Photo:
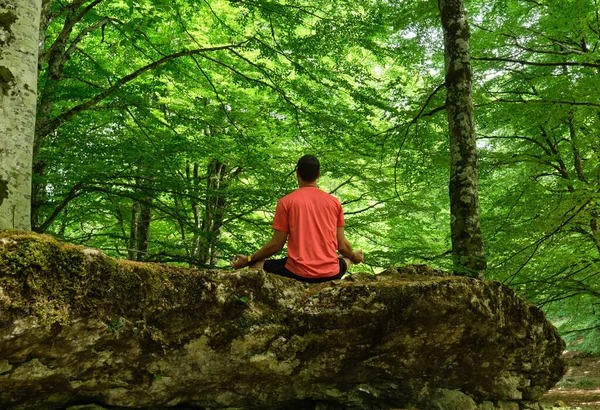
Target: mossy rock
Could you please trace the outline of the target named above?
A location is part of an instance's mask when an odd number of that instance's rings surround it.
[[[322,284],[306,284],[256,270],[231,271],[205,270],[114,260],[97,251],[67,244],[48,236],[14,231],[0,234],[0,407],[18,409],[53,409],[86,403],[127,408],[158,408],[180,406],[207,409],[284,409],[324,407],[356,409],[377,408],[411,408],[438,391],[456,391],[459,399],[476,403],[535,401],[561,378],[565,368],[561,355],[565,344],[540,310],[517,297],[510,289],[499,283],[449,275],[421,265],[390,269],[381,275],[361,274]]]

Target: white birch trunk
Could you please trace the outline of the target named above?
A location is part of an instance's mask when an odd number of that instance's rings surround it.
[[[42,5],[42,0],[3,0],[0,4],[0,230],[11,228],[30,230],[30,211],[32,151],[36,113],[39,36],[39,28]]]

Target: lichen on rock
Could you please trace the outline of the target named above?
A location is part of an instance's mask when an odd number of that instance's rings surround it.
[[[115,260],[97,252],[59,242],[52,237],[12,231],[0,234],[0,407],[18,409],[54,409],[86,404],[139,408],[184,406],[201,409],[300,409],[317,408],[376,409],[395,408],[451,408],[453,402],[479,409],[509,409],[512,404],[533,403],[562,377],[565,366],[560,356],[565,344],[540,310],[526,303],[501,283],[448,275],[425,266],[393,267],[378,275],[360,274],[324,284],[306,284],[256,270],[236,271],[202,270]]]

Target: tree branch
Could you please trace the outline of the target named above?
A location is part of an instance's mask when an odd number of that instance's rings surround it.
[[[120,79],[111,86],[91,99],[70,109],[66,112],[43,124],[36,130],[36,134],[40,135],[41,138],[54,130],[64,122],[77,114],[94,106],[115,92],[122,86],[134,80],[144,73],[160,67],[166,63],[181,57],[197,55],[213,51],[225,50],[229,50],[240,47],[247,43],[250,39],[237,44],[229,44],[221,46],[208,47],[194,50],[186,50],[166,56],[152,63],[140,68],[134,72]]]
[[[72,200],[76,198],[82,194],[81,190],[84,186],[84,183],[76,183],[73,187],[68,194],[54,210],[52,213],[40,227],[35,230],[38,232],[45,232],[58,216],[62,211]]]
[[[526,100],[522,99],[518,100],[502,99],[497,99],[487,103],[481,104],[477,104],[476,107],[482,107],[493,104],[498,103],[521,103],[526,104],[530,103],[535,104],[551,104],[564,105],[583,106],[587,106],[600,107],[600,103],[586,102],[567,101],[559,100],[552,100],[536,99]]]
[[[477,134],[478,139],[514,139],[527,141],[532,143],[542,148],[546,155],[551,156],[552,156],[552,154],[548,148],[546,147],[540,142],[533,138],[515,135],[513,136],[501,136],[489,135]]]
[[[69,59],[74,51],[77,49],[77,46],[86,35],[106,25],[110,20],[109,18],[104,18],[104,19],[91,26],[88,27],[80,32],[78,36],[72,41],[69,47],[65,53],[64,52],[64,57],[65,61]]]
[[[472,60],[481,61],[498,61],[503,62],[514,63],[524,65],[540,66],[549,67],[559,67],[570,66],[583,67],[600,68],[600,64],[596,63],[576,62],[572,61],[562,62],[539,62],[524,60],[511,59],[507,58],[495,57],[473,57]]]
[[[104,0],[95,0],[82,10],[78,15],[73,18],[67,18],[61,32],[57,37],[47,52],[47,56],[51,56],[56,53],[58,47],[65,45],[68,40],[75,25],[81,21],[89,11]],[[72,3],[74,4],[71,7],[71,12],[75,10],[82,5],[86,1],[80,1]],[[78,36],[75,41],[79,42],[83,37]],[[63,56],[63,60],[65,60],[65,56]],[[74,7],[75,3],[78,6]]]

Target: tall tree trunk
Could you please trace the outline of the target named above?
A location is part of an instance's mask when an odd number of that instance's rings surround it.
[[[446,109],[448,114],[451,162],[449,191],[451,206],[451,228],[452,250],[455,272],[481,278],[486,267],[479,213],[478,188],[477,154],[473,111],[472,88],[472,71],[470,59],[470,30],[462,0],[438,0],[444,35],[445,66],[446,72],[445,82],[447,91],[446,100]]]
[[[32,151],[34,134],[37,96],[38,48],[40,17],[42,10],[42,0],[5,0],[0,3],[0,155],[0,229],[14,228],[30,230],[30,210]]]

